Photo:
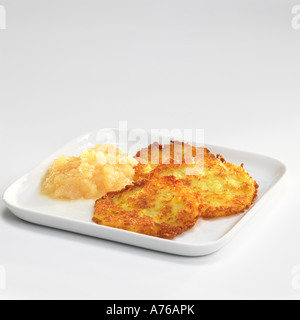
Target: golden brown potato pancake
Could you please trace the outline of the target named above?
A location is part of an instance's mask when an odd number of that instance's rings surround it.
[[[136,168],[136,173],[134,178],[135,182],[142,178],[153,179],[165,176],[173,176],[178,180],[182,181],[186,186],[190,187],[192,191],[196,193],[200,200],[201,204],[199,207],[202,217],[207,218],[214,218],[228,216],[241,213],[248,209],[253,203],[257,196],[258,184],[250,176],[243,167],[228,163],[221,155],[214,156],[207,148],[197,148],[184,143],[171,141],[170,145],[162,145],[155,143],[142,150],[135,156],[139,163]]]
[[[172,176],[168,176],[150,180],[141,180],[119,192],[110,193],[97,201],[95,205],[95,211],[93,221],[101,225],[117,228],[152,236],[168,239],[172,239],[193,227],[200,216],[199,203],[197,196],[191,189]]]
[[[135,158],[139,163],[135,168],[135,175],[134,180],[137,181],[144,178],[148,179],[150,178],[150,174],[158,165],[167,164],[194,164],[202,161],[205,159],[214,159],[215,157],[208,149],[200,147],[195,147],[185,143],[176,141],[172,141],[167,145],[162,145],[158,143],[152,144],[138,152]]]
[[[134,185],[128,186],[123,191],[110,193],[96,202],[93,221],[101,225],[117,228],[152,236],[168,239],[172,239],[193,227],[201,215],[204,218],[215,218],[229,216],[241,213],[248,209],[254,202],[257,196],[258,185],[245,170],[243,165],[239,166],[229,163],[220,155],[214,156],[207,148],[196,148],[184,143],[171,141],[170,145],[162,145],[155,143],[137,153],[136,158],[139,162],[135,169]]]
[[[165,176],[172,176],[181,181],[187,186],[199,197],[200,203],[199,209],[203,218],[213,218],[229,216],[241,213],[248,209],[253,203],[257,196],[258,184],[250,176],[242,166],[238,166],[230,163],[226,163],[225,159],[220,155],[216,158],[209,157],[205,158],[204,167],[195,174],[189,176],[189,172],[196,166],[186,164],[178,165],[174,164],[157,166],[150,174],[150,179],[156,179]]]

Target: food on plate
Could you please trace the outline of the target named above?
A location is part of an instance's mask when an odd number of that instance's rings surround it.
[[[86,150],[78,157],[70,157],[62,156],[55,160],[42,180],[42,194],[57,199],[71,200],[88,199],[96,199],[93,221],[100,225],[116,228],[166,239],[173,239],[177,236],[192,228],[200,218],[219,218],[239,214],[246,211],[254,202],[257,196],[259,187],[257,183],[245,169],[243,164],[239,166],[228,162],[220,155],[215,156],[208,149],[201,147],[195,147],[182,142],[171,141],[170,144],[162,145],[155,143],[139,151],[134,158],[122,152],[113,145],[98,145],[90,150]]]
[[[139,162],[135,169],[136,173],[134,179],[136,181],[145,178],[149,179],[152,171],[159,165],[166,164],[195,164],[202,166],[203,162],[206,158],[216,158],[207,148],[199,147],[195,147],[190,145],[186,143],[175,141],[171,141],[170,144],[164,145],[157,143],[152,144],[138,152],[134,158]]]
[[[103,196],[109,192],[121,190],[128,185],[132,184],[135,173],[134,167],[139,163],[135,159],[123,153],[113,145],[98,145],[92,149],[83,151],[80,157],[70,157],[62,156],[55,160],[46,174],[42,181],[41,191],[43,195],[49,196],[55,199],[73,200],[86,199],[97,199]]]
[[[253,203],[257,196],[258,184],[250,176],[246,171],[243,166],[239,166],[229,163],[220,155],[214,156],[207,148],[197,148],[184,143],[172,141],[170,145],[160,145],[156,143],[137,153],[136,158],[139,162],[134,179],[136,181],[142,178],[154,179],[165,176],[172,176],[181,181],[193,191],[197,194],[201,202],[199,209],[203,218],[215,218],[233,215],[241,213],[248,209]]]
[[[238,166],[234,164],[228,163],[222,158],[206,158],[203,169],[198,175],[189,175],[188,172],[194,165],[189,165],[185,164],[179,165],[174,164],[157,166],[150,174],[150,179],[156,179],[165,176],[173,176],[187,186],[198,196],[201,203],[199,209],[203,218],[215,218],[229,216],[241,213],[248,209],[253,203],[257,196],[258,184],[250,176],[242,166]]]
[[[242,213],[252,205],[257,196],[258,185],[245,170],[243,165],[239,166],[229,163],[220,155],[214,156],[207,148],[193,147],[184,143],[171,141],[169,145],[162,145],[155,143],[137,153],[135,159],[139,161],[135,169],[134,184],[121,191],[108,194],[96,202],[93,221],[101,225],[117,228],[167,239],[172,239],[193,227],[199,218],[218,218]]]
[[[136,155],[136,159],[139,160],[134,179],[136,182],[141,178],[146,177],[149,179],[154,179],[165,176],[172,176],[181,181],[193,191],[197,194],[201,202],[199,209],[203,218],[214,218],[228,216],[241,213],[248,209],[253,203],[257,196],[258,184],[250,176],[246,171],[243,166],[239,166],[229,163],[220,155],[214,156],[208,149],[192,147],[186,144],[178,142],[171,142],[171,144],[163,146],[158,144],[154,144],[143,150]],[[183,152],[189,148],[192,148],[192,158],[187,157]],[[152,162],[153,156],[150,154],[155,150],[156,156],[154,166]],[[177,158],[174,155],[176,146],[181,146],[181,151],[178,147]],[[167,153],[163,151],[169,149],[170,159],[167,159]],[[182,163],[177,163],[178,158]],[[141,162],[141,154],[144,155]],[[144,160],[147,159],[148,163]]]
[[[110,193],[96,201],[93,221],[98,224],[166,239],[172,239],[193,227],[200,216],[198,195],[173,176],[166,176],[160,178],[148,180],[143,179],[126,188],[122,191]]]

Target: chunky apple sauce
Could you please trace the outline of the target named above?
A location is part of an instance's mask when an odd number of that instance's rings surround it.
[[[89,150],[85,150],[80,157],[70,157],[62,156],[55,160],[46,174],[42,181],[41,191],[43,195],[49,196],[55,199],[73,200],[86,199],[98,199],[110,192],[118,191],[132,184],[135,173],[134,167],[137,165],[137,161],[133,158],[123,153],[113,145],[99,145]]]

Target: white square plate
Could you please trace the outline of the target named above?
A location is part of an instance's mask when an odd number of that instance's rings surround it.
[[[33,170],[18,180],[7,189],[3,198],[6,205],[17,217],[32,223],[113,241],[167,253],[188,256],[200,256],[212,253],[223,247],[241,228],[253,215],[259,213],[259,208],[263,197],[279,182],[286,172],[286,167],[277,160],[261,155],[209,145],[204,145],[215,154],[222,154],[228,162],[238,164],[245,163],[245,168],[260,185],[258,197],[253,207],[245,213],[233,217],[217,219],[212,221],[200,219],[194,228],[173,240],[167,240],[103,226],[98,225],[92,222],[94,201],[57,201],[40,195],[40,182],[53,160],[62,155],[72,156],[81,154],[84,149],[89,149],[98,144],[111,143],[124,150],[124,144],[115,142],[115,138],[121,132],[117,129],[107,129],[101,131],[101,135],[97,132],[90,133],[75,140],[63,147]],[[136,142],[128,146],[133,156],[138,150],[148,146]],[[129,135],[139,137],[139,130],[132,130]]]

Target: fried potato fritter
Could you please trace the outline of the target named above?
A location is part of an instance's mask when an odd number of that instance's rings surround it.
[[[143,234],[168,239],[172,239],[193,227],[200,216],[198,197],[191,189],[171,175],[159,178],[150,180],[143,179],[131,186],[127,186],[123,191],[110,193],[97,201],[95,205],[95,211],[93,221],[101,225],[112,227]]]
[[[208,219],[235,215],[245,212],[254,202],[257,196],[259,186],[244,168],[244,165],[239,166],[229,163],[220,155],[215,156],[207,148],[194,147],[184,143],[171,141],[169,145],[162,145],[155,143],[137,153],[135,159],[139,162],[135,169],[134,184],[118,192],[111,192],[96,202],[93,221],[102,225],[166,239],[172,239],[193,227],[200,217]]]
[[[202,172],[196,175],[188,175],[189,170],[194,166],[185,164],[179,165],[172,164],[168,165],[159,165],[151,172],[150,177],[152,179],[165,176],[173,176],[191,189],[199,198],[201,203],[199,209],[203,218],[213,218],[229,216],[241,213],[248,209],[253,203],[257,196],[258,184],[250,176],[243,167],[233,164],[225,162],[224,157],[213,158],[206,159]]]
[[[137,181],[141,178],[154,179],[165,176],[172,176],[181,181],[193,191],[199,198],[201,203],[199,209],[203,218],[212,218],[223,217],[238,214],[247,210],[254,202],[257,196],[258,184],[250,176],[243,167],[229,163],[220,155],[214,156],[207,148],[196,148],[180,142],[173,142],[169,145],[162,146],[156,143],[143,150],[136,155],[136,160],[147,159],[148,163],[145,161],[141,162],[137,165],[134,180]],[[191,148],[192,152],[187,156],[186,150],[191,150],[187,148]],[[153,158],[153,151],[155,156]],[[155,160],[154,164],[151,162]]]
[[[135,158],[139,163],[135,168],[136,174],[135,172],[134,182],[144,178],[149,179],[151,173],[158,165],[179,164],[188,164],[192,165],[200,162],[207,158],[210,159],[214,159],[215,157],[208,149],[200,147],[195,147],[185,143],[176,141],[171,141],[169,145],[162,145],[157,143],[152,144],[138,152]]]

